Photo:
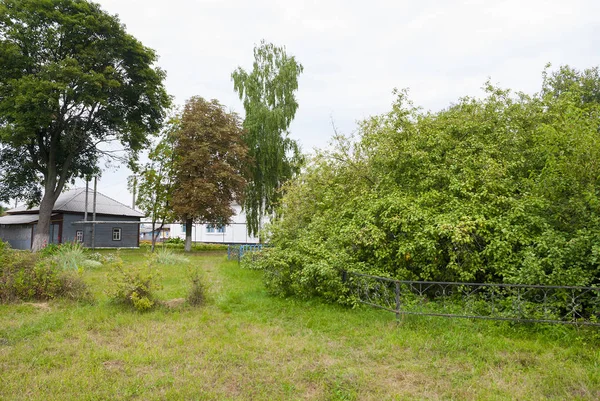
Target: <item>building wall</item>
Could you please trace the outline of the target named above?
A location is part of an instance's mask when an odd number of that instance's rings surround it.
[[[124,223],[114,223],[112,224],[96,224],[95,239],[95,247],[100,248],[106,248],[125,247],[127,248],[139,246],[138,238],[139,238],[138,224]],[[83,241],[85,247],[92,247],[92,224],[74,224],[74,222],[83,220],[83,214],[66,214],[65,212],[63,222],[63,242],[72,242],[76,240],[77,230],[83,231]],[[136,217],[101,215],[96,215],[96,221],[120,221],[127,222],[140,220]],[[117,241],[113,241],[112,237],[114,228],[121,228],[121,240]],[[91,214],[88,214],[88,219],[91,220]]]
[[[31,249],[31,245],[32,225],[23,224],[21,225],[0,225],[0,237],[3,241],[8,242],[13,249],[18,249],[27,250]]]
[[[247,234],[246,216],[239,205],[234,205],[233,207],[236,213],[232,220],[232,224],[225,226],[224,232],[217,232],[217,228],[213,232],[209,232],[207,224],[194,224],[192,230],[192,242],[198,242],[211,243],[248,244],[259,243],[259,238]],[[169,224],[170,238],[177,238],[185,239],[185,228],[183,224]]]

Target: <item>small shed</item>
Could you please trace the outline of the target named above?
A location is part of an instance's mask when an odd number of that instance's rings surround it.
[[[57,200],[53,209],[49,234],[50,243],[79,242],[87,247],[104,248],[130,248],[139,247],[140,234],[139,229],[140,220],[144,214],[100,193],[96,193],[96,218],[92,222],[94,206],[93,202],[94,196],[93,191],[88,190],[86,203],[86,190],[82,188],[76,188],[62,193]],[[14,249],[31,249],[33,238],[33,234],[39,218],[39,207],[29,208],[22,206],[6,211],[7,215],[0,217],[0,239],[9,243]],[[87,221],[83,218],[87,209]]]

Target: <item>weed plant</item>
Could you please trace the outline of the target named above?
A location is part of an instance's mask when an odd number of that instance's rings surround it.
[[[180,254],[175,253],[171,250],[167,248],[158,248],[153,255],[154,260],[157,264],[164,265],[168,265],[185,264],[189,262],[188,258]]]

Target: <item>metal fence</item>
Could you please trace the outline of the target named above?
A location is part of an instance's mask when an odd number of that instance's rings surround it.
[[[352,294],[359,302],[396,313],[397,320],[404,314],[467,318],[588,325],[600,327],[600,287],[594,287],[490,284],[446,282],[404,281],[353,272],[343,272],[343,279]]]
[[[239,263],[245,254],[254,254],[259,251],[269,246],[266,244],[248,244],[246,245],[229,245],[227,254],[228,260],[237,260]]]

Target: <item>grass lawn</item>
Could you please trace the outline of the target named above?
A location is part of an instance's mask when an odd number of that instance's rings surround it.
[[[398,326],[392,313],[365,308],[348,309],[311,300],[272,298],[264,291],[260,272],[240,269],[236,262],[228,262],[223,251],[191,254],[190,263],[200,268],[208,288],[207,305],[195,308],[184,304],[170,308],[163,306],[146,313],[139,313],[110,302],[105,293],[107,269],[102,268],[84,273],[98,301],[91,305],[60,301],[38,304],[27,303],[0,305],[0,400],[166,400],[385,400],[389,399],[480,400],[600,399],[600,330],[566,327],[407,316]],[[163,288],[157,296],[163,300],[185,297],[189,283],[185,265],[163,266]],[[121,251],[125,263],[141,263],[146,256],[144,251]]]

